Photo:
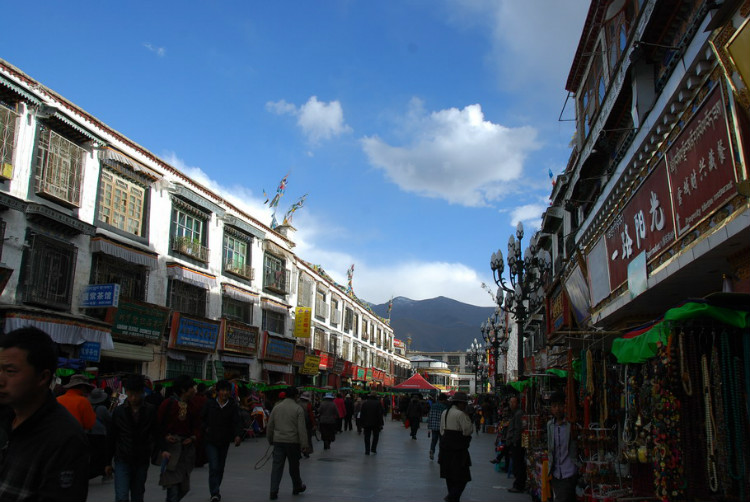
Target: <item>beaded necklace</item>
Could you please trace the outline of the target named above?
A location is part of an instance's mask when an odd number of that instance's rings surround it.
[[[737,380],[738,373],[735,368],[739,358],[731,356],[728,333],[724,331],[720,334],[722,386],[725,418],[724,427],[727,440],[729,476],[733,479],[739,481],[740,490],[744,491],[745,466],[742,445],[742,427],[738,399],[739,391]],[[727,420],[731,417],[731,423]]]
[[[717,425],[715,431],[715,436],[717,463],[717,469],[719,481],[719,492],[726,492],[731,483],[728,476],[728,470],[726,452],[726,443],[727,439],[724,433],[724,428]],[[711,384],[713,389],[721,389],[721,377],[718,347],[715,345],[716,337],[714,332],[712,332],[714,342],[711,349],[711,362],[710,367],[715,370],[711,372]],[[725,419],[722,392],[713,393],[713,407],[716,424],[725,424]]]
[[[691,380],[689,371],[686,367],[685,360],[686,359],[685,354],[684,339],[685,335],[684,330],[681,330],[679,334],[680,363],[680,373],[682,385],[686,395],[691,397],[693,394],[692,380]]]
[[[711,492],[718,492],[718,480],[716,462],[716,449],[715,445],[716,433],[716,429],[712,405],[711,386],[707,355],[703,354],[701,358],[701,364],[703,380],[703,387],[705,411],[705,420],[706,436],[707,454],[706,458],[707,462],[707,473]]]

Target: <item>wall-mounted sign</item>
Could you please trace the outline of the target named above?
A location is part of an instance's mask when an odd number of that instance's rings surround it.
[[[172,321],[169,346],[172,348],[179,348],[209,352],[213,352],[216,348],[221,326],[221,322],[202,318],[192,317],[176,312],[172,315]]]
[[[312,355],[306,355],[302,366],[300,369],[300,374],[311,375],[316,375],[319,373],[320,359],[322,359],[318,356]]]
[[[86,285],[81,295],[79,307],[83,308],[108,307],[117,307],[119,302],[120,288],[120,284],[95,284],[91,285]]]
[[[727,118],[720,85],[716,85],[699,109],[690,120],[666,153],[670,185],[673,199],[677,236],[681,237],[736,194],[736,174]]]
[[[277,338],[270,336],[266,336],[264,355],[264,360],[279,361],[277,362],[291,363],[293,359],[295,345],[293,342]]]
[[[293,359],[293,363],[298,366],[303,364],[306,356],[306,348],[303,346],[295,346]]]
[[[158,342],[161,338],[169,318],[170,310],[157,305],[131,300],[121,300],[117,309],[108,309],[106,321],[112,323],[112,336],[129,338],[141,341]]]
[[[257,342],[260,329],[256,326],[251,326],[246,324],[224,319],[223,322],[223,342],[219,348],[223,350],[226,350],[248,354],[254,354],[257,350]]]
[[[669,184],[665,162],[661,160],[652,172],[638,188],[606,231],[605,235],[611,291],[615,289],[627,280],[628,264],[644,250],[647,262],[660,254],[675,240],[675,234]]]
[[[298,338],[310,338],[312,329],[312,309],[309,307],[296,307],[295,311],[294,332],[294,336]]]
[[[85,342],[79,346],[79,358],[86,361],[95,362],[99,362],[101,353],[101,344],[98,342]]]

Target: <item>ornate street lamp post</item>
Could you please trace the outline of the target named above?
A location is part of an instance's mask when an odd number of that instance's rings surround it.
[[[477,385],[479,382],[479,376],[482,369],[484,350],[481,344],[475,339],[474,340],[466,351],[466,356],[467,360],[472,366],[475,378],[475,393],[477,393]]]
[[[499,306],[491,318],[481,324],[480,329],[485,342],[487,346],[491,347],[494,361],[493,366],[493,382],[495,395],[499,392],[500,386],[500,378],[498,368],[499,352],[507,353],[506,315]]]
[[[492,254],[490,266],[493,272],[493,278],[498,287],[496,298],[499,307],[513,314],[516,319],[518,327],[517,334],[517,362],[518,380],[522,379],[524,374],[523,361],[523,346],[525,326],[530,312],[534,312],[541,306],[544,296],[543,279],[551,268],[548,252],[544,250],[540,251],[537,247],[536,238],[532,238],[530,244],[522,254],[522,241],[524,234],[523,226],[520,221],[517,226],[515,237],[511,235],[508,242],[508,274],[510,281],[509,286],[503,276],[504,266],[503,256],[500,250]]]

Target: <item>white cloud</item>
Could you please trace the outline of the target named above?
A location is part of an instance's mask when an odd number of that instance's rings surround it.
[[[372,165],[385,171],[387,177],[405,191],[442,199],[467,206],[480,206],[501,198],[509,183],[521,178],[525,158],[532,151],[538,148],[535,129],[530,127],[510,128],[485,120],[480,104],[467,106],[461,110],[452,108],[426,114],[418,100],[412,100],[408,111],[403,118],[407,145],[393,147],[377,136],[365,137],[361,140],[362,147]]]
[[[519,221],[523,222],[526,229],[539,229],[541,225],[541,216],[548,206],[541,204],[527,204],[515,208],[511,212],[510,223],[514,228]]]
[[[272,211],[263,203],[265,199],[258,195],[248,188],[238,184],[227,186],[221,184],[214,180],[199,167],[191,166],[187,165],[175,152],[168,151],[161,156],[163,160],[186,175],[194,181],[212,191],[248,214],[266,225],[270,224]]]
[[[142,45],[150,51],[154,53],[159,57],[165,57],[166,55],[166,49],[163,47],[157,47],[152,45],[151,43],[146,42]]]
[[[311,96],[307,102],[299,107],[284,100],[266,103],[266,110],[281,115],[291,115],[297,117],[297,124],[311,144],[316,145],[322,140],[327,140],[352,131],[351,127],[345,123],[343,109],[339,101],[322,102],[318,100],[316,96]]]

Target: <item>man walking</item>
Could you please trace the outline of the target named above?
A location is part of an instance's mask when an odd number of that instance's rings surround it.
[[[364,431],[365,455],[376,454],[380,431],[384,425],[384,419],[383,408],[376,394],[372,393],[367,396],[367,400],[362,404],[360,412],[360,419]]]
[[[431,436],[431,441],[429,455],[430,460],[433,460],[436,447],[438,445],[440,438],[440,419],[443,413],[447,408],[447,395],[441,393],[438,397],[437,401],[433,403],[428,414],[428,432]]]
[[[87,499],[89,459],[88,443],[82,427],[56,400],[49,389],[50,383],[54,377],[57,364],[57,346],[47,334],[36,328],[24,327],[0,337],[0,452],[0,500],[7,502],[27,501],[50,502],[83,502]]]
[[[575,463],[576,455],[576,444],[571,423],[566,420],[565,413],[565,394],[558,391],[553,394],[551,400],[551,410],[553,417],[547,425],[548,456],[550,463],[549,469],[555,502],[576,502],[577,467]]]
[[[514,479],[513,486],[507,490],[512,493],[521,493],[525,491],[526,477],[526,469],[525,448],[522,447],[521,438],[523,423],[523,412],[519,407],[519,398],[515,396],[510,398],[509,402],[511,411],[511,417],[508,428],[508,441],[510,445],[511,451],[510,455],[512,460]]]
[[[307,451],[307,444],[308,440],[303,408],[296,401],[298,391],[296,387],[289,387],[286,391],[286,397],[274,406],[270,416],[266,431],[269,444],[273,446],[273,462],[271,480],[270,499],[275,501],[278,497],[278,492],[283,473],[285,461],[289,461],[289,473],[292,479],[294,496],[307,490],[301,479],[299,466],[301,453]]]
[[[90,431],[96,423],[96,415],[92,406],[86,395],[95,387],[90,384],[85,376],[80,374],[74,374],[63,388],[67,389],[65,393],[57,398],[58,402],[62,405],[69,411],[71,415],[77,419],[85,431]]]
[[[113,410],[111,428],[108,438],[108,459],[114,457],[114,485],[116,502],[143,502],[151,453],[156,439],[157,431],[156,408],[144,400],[145,388],[145,381],[142,375],[132,375],[123,383],[126,396],[125,402]],[[107,465],[105,472],[111,475],[113,468]]]
[[[204,430],[205,450],[209,466],[209,480],[210,502],[217,502],[221,500],[220,488],[223,476],[230,442],[234,442],[237,448],[241,443],[242,424],[238,406],[235,400],[230,396],[231,384],[226,380],[219,380],[215,386],[216,398],[207,400],[202,410],[200,422]]]
[[[444,500],[448,502],[459,502],[466,485],[471,479],[470,471],[471,461],[469,450],[473,429],[471,420],[466,411],[468,396],[463,392],[456,392],[452,399],[452,406],[442,413],[440,424],[441,441],[438,460],[440,467],[440,477],[445,479],[448,493]]]

